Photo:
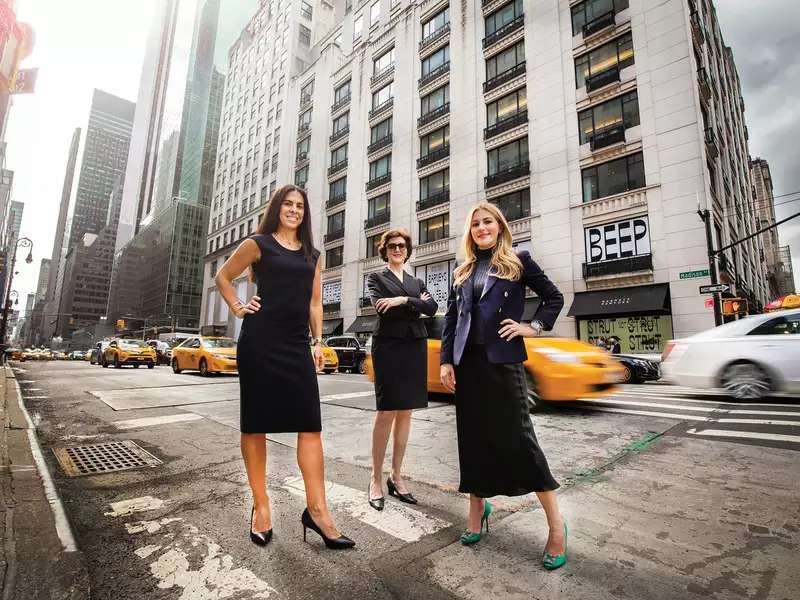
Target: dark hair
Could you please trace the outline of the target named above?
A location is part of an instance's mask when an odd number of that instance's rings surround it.
[[[390,229],[383,233],[379,242],[378,249],[380,255],[384,262],[388,262],[387,249],[387,244],[390,239],[397,237],[402,237],[405,241],[407,253],[404,262],[407,262],[411,256],[413,247],[411,237],[407,230],[399,228]]]
[[[280,221],[280,208],[286,197],[290,192],[295,191],[302,196],[304,203],[304,215],[297,232],[298,238],[301,243],[305,256],[309,263],[314,264],[316,251],[313,244],[313,237],[311,227],[311,220],[310,207],[305,189],[294,185],[288,184],[277,189],[273,194],[255,232],[257,234],[271,234],[277,231]]]

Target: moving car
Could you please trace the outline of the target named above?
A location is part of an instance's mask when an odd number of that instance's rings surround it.
[[[532,412],[546,407],[552,402],[571,401],[580,398],[590,398],[606,395],[613,392],[616,385],[624,376],[624,369],[610,354],[582,341],[563,338],[537,337],[524,339],[528,358],[523,364],[525,369],[529,408]],[[444,322],[443,315],[425,320],[428,331],[428,344],[427,385],[429,393],[449,394],[440,381],[440,359],[441,335]],[[370,380],[374,380],[371,357],[367,361],[367,373]]]
[[[172,349],[171,365],[174,373],[178,374],[185,370],[199,370],[202,376],[208,376],[214,373],[237,372],[236,348],[237,344],[235,340],[229,337],[213,336],[201,336],[188,337]]]
[[[157,365],[169,365],[171,362],[171,346],[168,342],[156,339],[151,339],[146,342],[155,350],[157,357]]]
[[[624,369],[622,383],[627,383],[638,384],[647,381],[654,381],[660,379],[660,367],[657,361],[639,356],[622,354],[612,354],[611,356],[621,364]]]
[[[90,354],[90,364],[103,365],[103,356],[106,349],[110,345],[111,340],[103,340],[96,343]]]
[[[336,371],[339,367],[339,359],[336,351],[323,342],[322,345],[322,351],[324,359],[324,373],[330,374]]]
[[[779,312],[750,316],[708,330],[684,339],[671,340],[665,348],[661,363],[662,377],[669,382],[684,386],[700,388],[721,388],[737,399],[756,399],[778,392],[800,395],[800,308]]]
[[[156,358],[155,351],[145,342],[141,340],[125,339],[117,339],[110,342],[103,352],[102,359],[102,366],[105,368],[112,364],[116,368],[120,368],[125,365],[132,365],[137,368],[144,363],[150,369],[155,368]]]
[[[84,360],[85,358],[85,352],[83,351],[78,350],[76,351],[71,351],[68,356],[69,360]]]
[[[336,336],[325,339],[326,344],[336,352],[339,363],[338,367],[339,371],[350,371],[362,374],[366,373],[366,363],[367,351],[366,346],[361,343],[355,336]]]

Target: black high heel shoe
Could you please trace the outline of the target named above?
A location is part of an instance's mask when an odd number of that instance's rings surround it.
[[[340,537],[333,539],[326,537],[319,526],[314,522],[307,508],[306,508],[302,514],[301,519],[304,535],[304,542],[307,541],[306,538],[307,529],[311,529],[320,535],[328,549],[345,549],[355,547],[355,542],[346,536],[342,535]]]
[[[261,546],[265,546],[270,543],[273,535],[273,529],[271,528],[268,530],[260,532],[253,532],[253,526],[255,507],[253,506],[251,513],[251,518],[249,531],[250,533],[250,540],[255,544]]]
[[[381,512],[384,508],[385,500],[384,496],[377,498],[372,499],[371,495],[371,484],[370,484],[367,491],[368,493],[368,502],[370,506],[374,509]]]
[[[387,486],[389,494],[398,498],[402,502],[415,505],[419,503],[418,502],[411,493],[400,493],[390,476],[387,480]]]

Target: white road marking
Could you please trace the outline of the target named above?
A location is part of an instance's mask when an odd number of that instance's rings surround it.
[[[658,408],[665,408],[679,410],[685,410],[703,412],[712,412],[716,410],[715,408],[698,407],[690,406],[680,406],[676,405],[651,402],[637,402],[626,400],[618,400],[613,398],[591,399],[579,399],[575,402],[594,404],[612,404],[626,406],[634,406]]]
[[[31,395],[29,396],[25,396],[26,399],[47,399],[51,397],[47,395]]]
[[[681,420],[700,421],[706,421],[711,420],[706,417],[702,417],[697,415],[668,413],[651,411],[644,411],[629,409],[616,408],[597,406],[593,406],[592,410],[603,412],[609,412],[614,413],[657,417]]]
[[[387,500],[383,511],[376,511],[367,504],[366,490],[359,490],[326,481],[326,491],[328,502],[357,519],[377,529],[406,542],[415,542],[425,536],[433,534],[440,530],[452,526],[449,522],[425,514],[394,501]],[[306,499],[302,477],[293,477],[285,480],[282,487],[294,495]]]
[[[747,406],[762,407],[785,408],[800,408],[800,403],[763,403],[741,402],[732,402],[686,398],[672,396],[668,394],[639,394],[632,392],[620,392],[603,397],[603,399],[609,399],[617,397],[621,397],[639,399],[649,397],[672,402],[692,403],[709,404],[740,407]],[[596,398],[587,398],[586,401],[592,401],[597,400]],[[727,398],[728,396],[724,394],[720,396]]]
[[[25,390],[26,392],[41,391],[44,389],[42,388],[38,388],[26,387]]]
[[[183,413],[181,414],[167,415],[155,417],[151,417],[118,421],[113,422],[113,425],[119,429],[124,430],[175,423],[200,420],[204,418],[202,415],[191,413]]]
[[[149,496],[146,496],[117,502],[110,504],[112,511],[103,514],[115,517],[126,516],[138,512],[160,509],[164,506],[164,502],[160,499]]]
[[[374,394],[374,389],[369,391],[355,392],[336,394],[321,396],[320,401],[322,402],[326,402],[334,400],[343,400],[366,397],[373,396]]]
[[[755,419],[727,418],[721,418],[717,419],[713,419],[714,422],[725,423],[758,424],[777,426],[789,426],[800,427],[800,421],[773,420]]]
[[[725,430],[711,429],[698,431],[693,428],[687,430],[687,433],[700,436],[725,437],[752,439],[800,443],[800,436],[782,434],[764,433],[745,431]]]

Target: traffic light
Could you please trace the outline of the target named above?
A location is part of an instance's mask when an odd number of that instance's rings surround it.
[[[745,299],[737,298],[732,298],[730,299],[723,299],[722,311],[725,316],[744,314],[747,312],[747,302]]]
[[[122,330],[125,329],[125,320],[121,319],[120,319],[116,321],[116,327],[118,330]]]

